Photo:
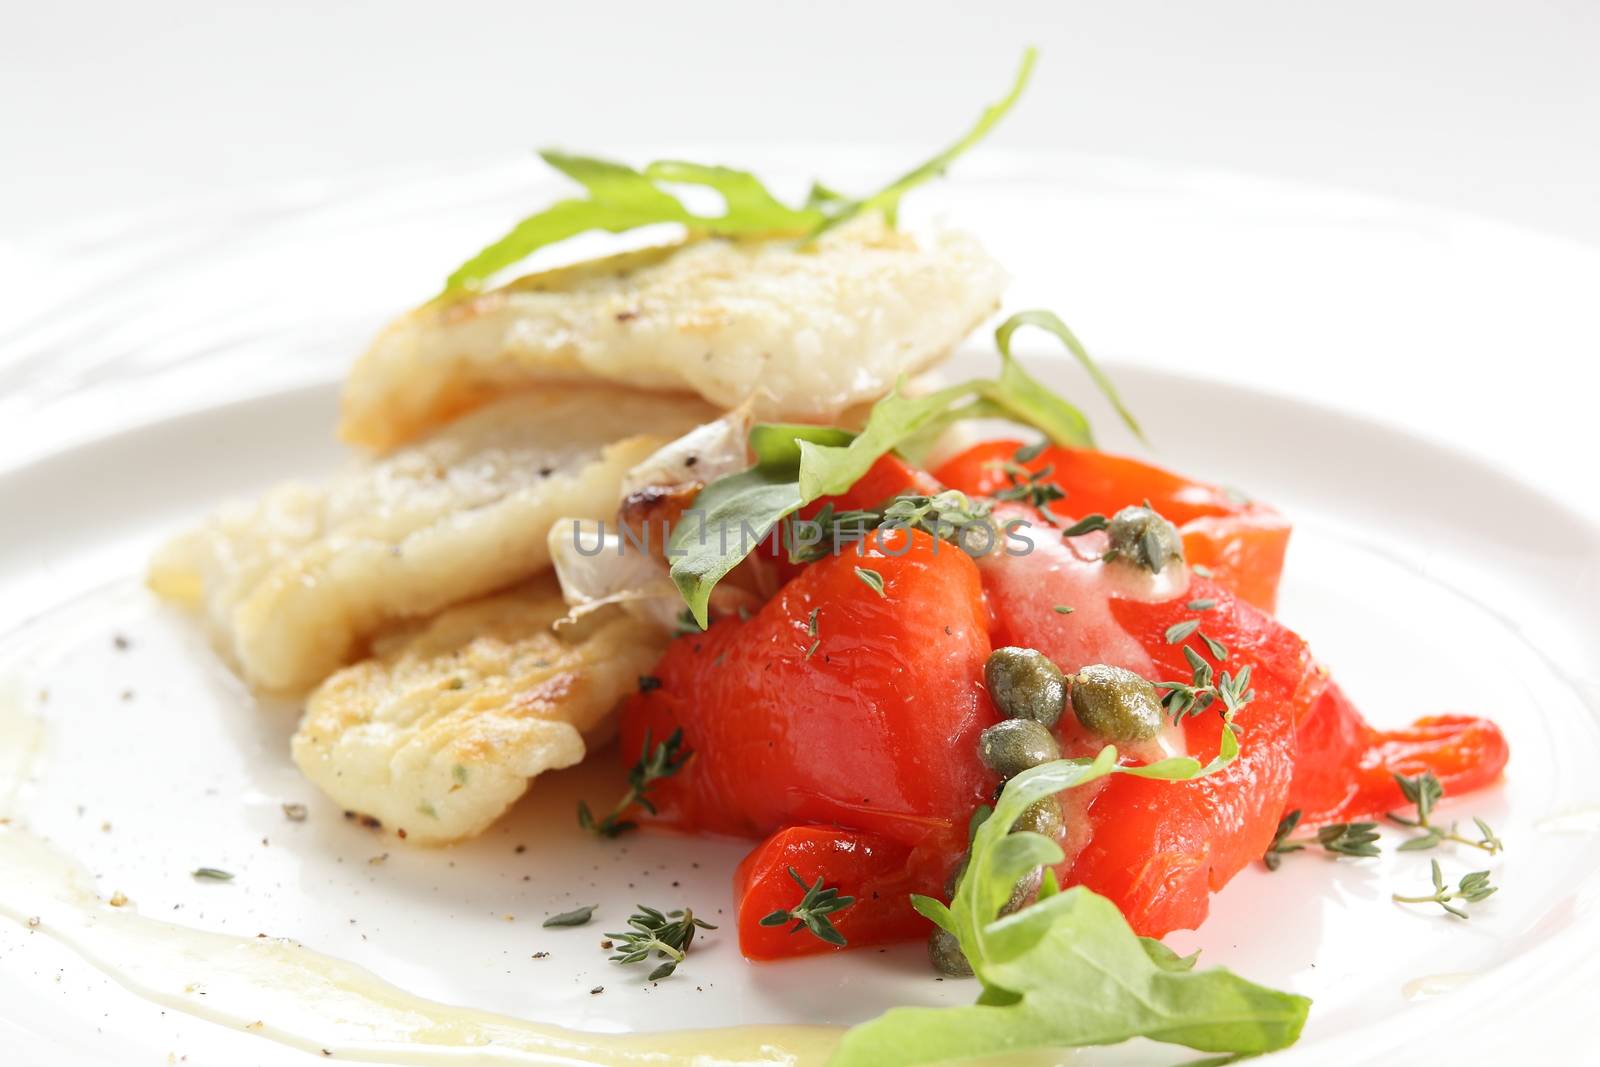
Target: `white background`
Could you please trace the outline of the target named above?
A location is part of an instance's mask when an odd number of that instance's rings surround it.
[[[197,0],[5,3],[0,26],[0,238],[45,240],[100,213],[178,203],[242,188],[334,178],[362,169],[502,157],[548,143],[599,151],[631,143],[892,142],[926,146],[946,138],[1004,86],[1023,43],[1038,43],[1044,57],[1029,100],[993,141],[998,147],[1067,149],[1315,181],[1450,206],[1600,243],[1600,3],[1483,0],[1153,3],[1028,0],[1024,2],[621,2],[280,0],[246,5]]]

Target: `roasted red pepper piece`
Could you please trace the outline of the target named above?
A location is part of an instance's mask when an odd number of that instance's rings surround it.
[[[1193,781],[1165,783],[1120,776],[1112,780],[1090,805],[1091,842],[1073,861],[1064,881],[1085,885],[1115,901],[1138,933],[1159,937],[1172,930],[1198,927],[1209,911],[1209,897],[1267,849],[1289,793],[1295,747],[1295,722],[1317,698],[1323,683],[1302,640],[1275,620],[1205,579],[1196,579],[1185,598],[1158,604],[1113,599],[1113,614],[1146,647],[1162,680],[1188,680],[1191,672],[1179,645],[1167,643],[1163,634],[1172,624],[1197,617],[1184,604],[1191,597],[1211,598],[1217,606],[1200,614],[1205,634],[1225,644],[1230,654],[1217,670],[1250,664],[1255,699],[1238,714],[1240,753],[1234,762],[1221,771]],[[1219,750],[1221,719],[1215,707],[1185,721],[1184,732],[1188,750],[1204,761]],[[1185,642],[1210,659],[1204,644],[1192,637]]]
[[[1330,684],[1299,729],[1294,777],[1286,808],[1301,811],[1304,825],[1369,818],[1410,808],[1393,775],[1413,776],[1432,770],[1449,797],[1483,787],[1498,779],[1510,757],[1507,743],[1497,725],[1485,719],[1459,715],[1425,716],[1406,728],[1384,731],[1370,726],[1337,684]]]
[[[996,780],[976,760],[977,734],[997,717],[980,682],[990,644],[979,576],[970,557],[922,531],[886,531],[860,546],[810,565],[747,621],[729,619],[673,642],[654,672],[661,685],[631,698],[621,719],[622,752],[637,754],[647,729],[657,739],[680,727],[695,756],[687,768],[651,791],[661,821],[688,829],[758,836],[798,824],[836,824],[864,830],[908,846],[937,841],[949,862],[960,852],[970,811],[991,794]],[[855,572],[870,569],[883,579],[882,596]]]
[[[1068,794],[1067,859],[1058,870],[1064,882],[1085,884],[1116,902],[1138,932],[1154,936],[1202,922],[1211,894],[1264,851],[1284,810],[1299,804],[1310,823],[1404,806],[1390,774],[1433,769],[1452,793],[1492,781],[1505,762],[1505,742],[1491,723],[1447,716],[1388,733],[1373,730],[1328,680],[1299,638],[1229,588],[1237,584],[1256,597],[1275,585],[1287,526],[1260,508],[1280,528],[1276,553],[1240,549],[1213,582],[1197,577],[1162,601],[1138,599],[1099,558],[1104,535],[1064,542],[1054,532],[1032,531],[1037,550],[1026,556],[991,555],[978,566],[962,553],[919,532],[879,532],[863,549],[806,566],[757,615],[675,641],[655,673],[662,685],[631,699],[622,721],[624,754],[680,726],[697,755],[684,771],[653,789],[661,821],[684,828],[769,837],[742,862],[737,877],[741,947],[754,959],[827,951],[817,937],[759,924],[762,917],[801,899],[788,867],[859,899],[833,921],[854,946],[918,936],[928,928],[904,901],[911,891],[943,896],[945,879],[966,846],[966,818],[997,784],[977,759],[977,734],[996,717],[980,685],[990,642],[1038,647],[1069,672],[1089,662],[1120,663],[1158,680],[1188,680],[1191,669],[1168,627],[1193,618],[1229,651],[1217,670],[1251,665],[1256,698],[1239,715],[1241,755],[1224,771],[1190,783],[1149,782],[1124,776]],[[834,507],[872,507],[902,491],[937,492],[928,477],[890,456]],[[1202,761],[1217,751],[1222,726],[1214,708],[1184,722],[1184,744]],[[1183,483],[1162,493],[1133,489],[1171,517],[1189,515],[1173,503],[1191,497]],[[1060,732],[1067,755],[1089,754],[1101,743],[1074,730],[1070,711]],[[1240,537],[1239,515],[1200,515],[1185,524],[1187,551],[1198,519],[1216,518],[1226,538]],[[1052,450],[1127,474],[1134,461]],[[887,600],[854,573],[859,566],[883,576]],[[996,518],[1039,517],[1020,505],[1003,505]],[[1075,501],[1086,510],[1115,511],[1111,496],[1085,506],[1086,490]],[[1205,644],[1192,635],[1183,642],[1212,660]],[[1009,458],[1017,444],[1008,441],[989,455]]]
[[[977,734],[997,717],[980,683],[990,643],[978,569],[966,554],[919,531],[884,531],[856,550],[811,564],[750,619],[715,622],[709,632],[677,638],[653,673],[661,684],[630,699],[622,719],[622,753],[640,752],[647,729],[657,739],[680,727],[694,756],[684,770],[651,789],[658,821],[691,830],[762,836],[780,831],[741,867],[740,934],[754,956],[815,952],[815,937],[752,928],[771,910],[769,895],[743,900],[760,886],[783,888],[774,878],[791,862],[812,880],[819,874],[863,905],[839,914],[838,926],[855,945],[899,940],[927,927],[908,905],[910,892],[938,893],[964,848],[969,814],[992,795],[997,780],[977,760]],[[801,865],[794,857],[824,832],[795,829],[810,824],[850,828],[833,830],[833,847]],[[855,571],[869,568],[884,580],[881,598]]]
[[[793,924],[762,926],[760,920],[776,911],[795,907],[805,893],[788,872],[792,866],[809,887],[820,876],[825,884],[854,899],[854,903],[828,917],[852,948],[924,936],[931,927],[907,903],[911,892],[929,892],[929,881],[938,882],[939,871],[918,871],[910,847],[876,835],[830,827],[805,826],[785,828],[763,842],[742,861],[735,874],[736,923],[741,951],[749,959],[768,960],[837,950],[805,929],[791,932]]]
[[[1039,538],[1035,551],[1026,556],[985,558],[982,571],[997,620],[996,642],[1039,648],[1069,674],[1093,661],[1122,666],[1156,680],[1191,681],[1193,671],[1182,651],[1186,643],[1220,671],[1250,665],[1256,698],[1238,714],[1240,754],[1227,768],[1192,782],[1162,782],[1119,776],[1064,798],[1069,827],[1062,882],[1086,885],[1116,903],[1137,932],[1151,937],[1198,925],[1208,912],[1209,896],[1264,851],[1273,836],[1289,792],[1297,720],[1306,716],[1324,684],[1305,643],[1273,618],[1241,600],[1217,583],[1196,577],[1166,600],[1150,603],[1119,590],[1119,583],[1139,576],[1126,564],[1095,563],[1104,535],[1093,535],[1064,544],[1059,538]],[[1182,737],[1189,752],[1204,762],[1217,753],[1221,736],[1220,705],[1185,720]],[[1082,734],[1069,710],[1057,731],[1068,754],[1090,754],[1104,742]],[[1227,658],[1219,663],[1196,634],[1174,644],[1165,639],[1170,626],[1192,620],[1227,649]],[[1057,602],[1075,606],[1065,617],[1051,608]],[[1208,599],[1213,606],[1200,612],[1186,605]]]
[[[933,473],[938,482],[979,497],[991,495],[1013,484],[1006,465],[1020,466],[1032,473],[1051,468],[1042,482],[1060,488],[1067,496],[1051,506],[1056,515],[1077,517],[1098,512],[1110,516],[1125,506],[1148,503],[1181,530],[1187,562],[1209,568],[1214,579],[1247,601],[1269,612],[1275,609],[1278,582],[1290,533],[1290,524],[1274,510],[1221,488],[1190,480],[1142,461],[1092,450],[1046,447],[1034,458],[1018,465],[1013,458],[1023,442],[1012,440],[994,440],[981,443],[948,460]]]

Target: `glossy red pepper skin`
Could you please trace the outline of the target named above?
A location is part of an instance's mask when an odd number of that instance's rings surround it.
[[[779,910],[794,908],[805,893],[788,872],[793,867],[810,887],[818,877],[855,902],[829,917],[849,946],[858,947],[923,937],[931,927],[907,904],[910,892],[935,892],[943,863],[927,871],[918,871],[910,847],[880,836],[832,827],[802,826],[780,830],[757,846],[740,864],[735,874],[736,924],[741,952],[751,960],[770,960],[839,950],[805,930],[794,931],[791,924],[764,927],[760,920]]]
[[[1023,443],[1015,440],[994,440],[975,445],[938,466],[933,476],[947,486],[977,496],[989,496],[1013,484],[1005,466],[1018,465],[1031,472],[1051,471],[1042,481],[1060,488],[1067,496],[1051,506],[1056,515],[1075,518],[1098,512],[1110,516],[1125,506],[1148,503],[1180,529],[1187,561],[1208,568],[1215,579],[1244,599],[1270,613],[1275,609],[1277,588],[1291,529],[1289,522],[1272,509],[1215,486],[1193,481],[1141,461],[1092,450],[1047,447],[1031,460],[1016,465],[1013,458]]]
[[[1298,730],[1293,784],[1285,807],[1300,811],[1304,826],[1367,819],[1410,808],[1393,776],[1413,776],[1430,770],[1438,777],[1448,797],[1485,787],[1499,779],[1509,758],[1509,748],[1501,730],[1490,720],[1461,715],[1440,715],[1421,718],[1408,727],[1386,731],[1373,728],[1336,684],[1330,684]]]
[[[1255,699],[1238,714],[1240,752],[1235,761],[1223,770],[1190,782],[1161,783],[1119,775],[1097,796],[1088,814],[1094,830],[1090,844],[1073,861],[1064,881],[1085,885],[1118,903],[1136,931],[1151,937],[1198,926],[1209,913],[1209,897],[1265,851],[1274,834],[1290,789],[1295,747],[1295,724],[1319,698],[1324,681],[1303,641],[1265,613],[1236,598],[1218,584],[1196,578],[1185,599],[1159,604],[1113,601],[1114,614],[1151,654],[1162,679],[1188,680],[1191,672],[1179,646],[1165,642],[1164,633],[1172,624],[1197,617],[1184,603],[1195,596],[1215,601],[1217,606],[1199,615],[1206,634],[1226,645],[1230,653],[1217,670],[1249,664]],[[1221,723],[1216,707],[1185,721],[1184,734],[1190,752],[1205,761],[1219,750]],[[1187,642],[1211,660],[1203,644],[1191,637]]]
[[[978,733],[997,718],[980,681],[990,648],[980,580],[970,557],[922,532],[894,531],[809,566],[747,621],[729,619],[673,642],[654,673],[660,685],[630,698],[621,719],[622,752],[639,752],[647,729],[658,740],[679,727],[695,757],[684,770],[651,791],[662,822],[691,830],[757,836],[804,824],[849,826],[912,847],[928,846],[946,867],[960,853],[970,811],[991,795],[996,781],[976,759]],[[882,596],[856,573],[858,568],[876,572],[884,583]]]
[[[1118,775],[1090,790],[1087,811],[1069,807],[1079,824],[1066,841],[1068,860],[1058,871],[1064,884],[1083,884],[1115,902],[1138,933],[1154,937],[1199,924],[1207,915],[1210,895],[1263,853],[1274,833],[1290,789],[1297,721],[1307,715],[1326,684],[1304,641],[1270,616],[1236,597],[1220,584],[1195,576],[1181,594],[1153,604],[1108,591],[1110,615],[1149,663],[1120,661],[1103,638],[1079,641],[1072,619],[1089,613],[1081,609],[1063,619],[1049,611],[1051,601],[1070,595],[1051,586],[1064,580],[1055,562],[1062,550],[1043,543],[1035,553],[984,567],[986,586],[1002,632],[995,640],[1044,649],[1069,674],[1089,662],[1112,662],[1159,680],[1191,681],[1193,670],[1182,652],[1186,644],[1220,671],[1250,665],[1255,698],[1238,713],[1240,752],[1227,768],[1191,782],[1163,782]],[[1204,763],[1218,752],[1221,736],[1220,704],[1184,721],[1183,738],[1189,752]],[[1206,634],[1227,647],[1227,658],[1219,663],[1197,635],[1172,644],[1165,637],[1170,626],[1197,619]],[[1063,748],[1087,755],[1083,740],[1069,741],[1071,712],[1063,718]],[[1213,602],[1204,612],[1187,607],[1198,599]],[[1089,750],[1104,742],[1089,738]]]
[[[834,922],[853,948],[922,936],[931,928],[906,902],[912,891],[944,898],[946,878],[966,847],[966,818],[997,786],[976,757],[977,734],[997,717],[981,688],[982,668],[992,643],[1040,646],[1066,669],[1110,659],[1103,632],[1131,637],[1143,671],[1158,679],[1188,680],[1192,668],[1164,634],[1173,623],[1199,617],[1206,634],[1228,645],[1227,668],[1251,664],[1256,699],[1239,714],[1240,756],[1229,768],[1189,783],[1149,782],[1121,775],[1085,791],[1058,875],[1109,896],[1141,934],[1157,936],[1202,922],[1212,894],[1264,851],[1284,810],[1302,807],[1306,825],[1404,807],[1391,773],[1433,769],[1453,795],[1495,779],[1506,761],[1505,739],[1486,721],[1442,716],[1390,733],[1373,730],[1314,662],[1303,641],[1254,605],[1274,594],[1288,526],[1264,509],[1251,509],[1136,461],[1049,449],[1029,466],[1057,461],[1076,505],[1108,513],[1147,496],[1164,514],[1181,519],[1189,559],[1203,563],[1207,538],[1223,546],[1212,555],[1216,582],[1194,577],[1184,594],[1153,604],[1090,586],[1107,603],[1115,627],[1086,638],[1085,616],[1055,613],[1048,551],[979,568],[961,552],[919,533],[878,535],[862,559],[849,554],[789,570],[794,579],[749,621],[729,619],[674,643],[655,673],[662,685],[631,699],[623,716],[623,754],[680,726],[697,755],[683,773],[654,787],[660,821],[681,828],[764,838],[739,867],[735,883],[741,949],[754,960],[833,951],[809,933],[759,925],[762,918],[801,899],[788,867],[859,899]],[[901,492],[937,493],[940,483],[895,457],[885,457],[855,488],[831,501],[837,510],[872,507]],[[970,451],[940,470],[962,489],[1018,446],[1006,441]],[[1185,721],[1185,744],[1202,761],[1217,751],[1221,721],[1210,711]],[[881,573],[889,599],[880,598],[853,573],[858,565]],[[1099,746],[1080,736],[1064,744],[1074,756]],[[1215,602],[1201,614],[1186,606],[1197,598]],[[1212,658],[1193,636],[1185,643]]]
[[[1503,734],[1489,720],[1464,716],[1433,716],[1396,731],[1375,730],[1336,685],[1330,685],[1319,699],[1301,714],[1297,727],[1294,785],[1287,807],[1301,811],[1303,825],[1368,818],[1406,806],[1393,774],[1413,775],[1432,769],[1451,796],[1485,786],[1498,779],[1510,755]],[[1110,515],[1121,507],[1148,499],[1156,510],[1180,526],[1187,562],[1207,567],[1218,584],[1263,610],[1272,611],[1289,535],[1289,525],[1276,511],[1213,486],[1191,481],[1140,461],[1098,452],[1050,447],[1022,466],[1033,472],[1053,468],[1046,480],[1068,494],[1053,507],[1064,516],[1096,512]],[[985,441],[939,466],[936,477],[953,487],[974,494],[990,494],[1011,484],[1002,464],[1011,462],[1020,441]]]

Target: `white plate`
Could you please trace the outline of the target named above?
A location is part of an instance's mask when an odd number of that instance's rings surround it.
[[[0,753],[31,752],[12,818],[88,868],[100,897],[123,891],[141,915],[254,941],[256,932],[292,937],[425,998],[597,1032],[788,1022],[850,1024],[895,1003],[956,1003],[972,997],[969,984],[934,981],[915,948],[759,967],[741,961],[727,932],[707,937],[677,978],[653,987],[605,962],[595,930],[616,928],[633,902],[691,905],[713,919],[729,905],[728,873],[743,846],[644,834],[607,846],[580,837],[571,818],[576,797],[605,798],[618,789],[614,758],[539,781],[526,803],[478,842],[445,851],[418,851],[350,824],[295,773],[284,751],[294,709],[254,704],[183,619],[152,604],[135,580],[151,546],[221,497],[333,466],[331,379],[394,295],[395,277],[353,289],[350,308],[264,300],[280,268],[326,269],[291,241],[252,257],[199,239],[183,257],[154,257],[174,273],[137,279],[35,321],[14,344],[31,367],[13,368],[11,470],[0,476],[0,686]],[[1380,724],[1452,708],[1490,714],[1506,727],[1514,753],[1506,784],[1448,809],[1484,813],[1510,845],[1490,864],[1505,887],[1466,924],[1389,904],[1389,891],[1426,883],[1426,862],[1413,856],[1360,864],[1299,856],[1274,875],[1248,870],[1215,899],[1209,923],[1172,944],[1317,1000],[1303,1043],[1280,1062],[1346,1062],[1408,1052],[1471,1063],[1532,1048],[1571,1055],[1587,1021],[1580,1011],[1600,972],[1589,951],[1600,932],[1600,788],[1590,770],[1600,758],[1600,534],[1590,522],[1469,457],[1328,409],[1154,370],[1120,367],[1117,376],[1167,462],[1273,500],[1298,522],[1281,609]],[[155,970],[154,942],[126,960],[119,918],[83,926],[43,879],[30,883],[37,909],[0,898],[23,923],[0,923],[1,1038],[59,1064],[144,1061],[174,1053],[196,1063],[312,1062],[268,1038],[285,1029],[344,1058],[390,1058],[344,1024],[290,1021],[294,1009],[231,986],[210,956]],[[407,235],[432,250],[444,242],[436,219],[347,203],[289,213],[294,233],[326,236],[330,224],[394,242],[374,255],[384,264],[402,256]],[[1024,218],[1073,206],[1020,186],[1001,211],[983,184],[940,194],[967,213]],[[602,921],[584,930],[542,931],[546,913],[599,900]],[[1083,1062],[1174,1062],[1183,1056],[1145,1046],[1083,1056]],[[1018,244],[1009,261],[1036,294],[1049,259]],[[480,180],[431,187],[479,212]],[[1142,211],[1174,212],[1186,193],[1145,189]],[[204,864],[238,872],[228,885],[194,883],[187,872]],[[963,354],[956,374],[989,367],[982,344]],[[1076,370],[1049,365],[1063,389],[1087,395]],[[286,821],[282,801],[309,803],[307,823]],[[132,990],[106,976],[145,968]],[[1295,216],[1301,229],[1340,217],[1333,213]],[[1446,854],[1451,872],[1470,870],[1472,855]],[[281,347],[299,349],[264,371],[259,362]],[[132,264],[148,234],[120,251]],[[16,772],[0,755],[0,783]]]

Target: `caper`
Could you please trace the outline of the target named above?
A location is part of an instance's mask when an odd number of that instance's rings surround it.
[[[958,862],[950,872],[945,883],[945,900],[953,900],[959,886],[960,880],[964,874],[970,858],[970,853],[963,853]]]
[[[1182,541],[1175,527],[1155,511],[1145,507],[1131,506],[1119,511],[1111,518],[1108,529],[1111,544],[1106,559],[1126,561],[1144,568],[1158,574],[1171,560],[1183,560]]]
[[[987,728],[980,736],[980,756],[984,764],[992,771],[1003,778],[1009,779],[1028,769],[1059,758],[1059,746],[1048,728],[1030,719],[1007,719]]]
[[[961,977],[971,976],[973,972],[971,965],[960,946],[958,939],[952,934],[942,929],[937,929],[931,934],[928,942],[930,959],[935,969],[946,975]]]
[[[1102,664],[1093,664],[1084,667],[1071,678],[1071,703],[1079,722],[1091,733],[1112,741],[1129,742],[1149,740],[1160,731],[1163,721],[1162,710],[1155,686],[1140,675],[1119,667]]]
[[[1036,867],[1016,883],[1010,897],[1001,910],[1000,915],[1008,915],[1020,910],[1033,901],[1042,883],[1042,868]]]
[[[1039,800],[1024,810],[1012,827],[1012,832],[1027,831],[1038,833],[1053,839],[1059,837],[1065,825],[1059,802],[1052,796]]]
[[[985,681],[990,695],[1001,714],[1009,719],[1032,719],[1047,727],[1054,727],[1063,712],[1066,696],[1063,675],[1057,666],[1036,649],[1009,646],[997,649],[990,654],[985,666]]]
[[[1002,910],[1002,914],[1009,914],[1026,906],[1037,892],[1042,880],[1042,869],[1036,868],[1016,883],[1012,895]],[[968,856],[964,854],[959,864],[950,873],[945,883],[945,899],[953,901],[957,892],[967,864]]]

